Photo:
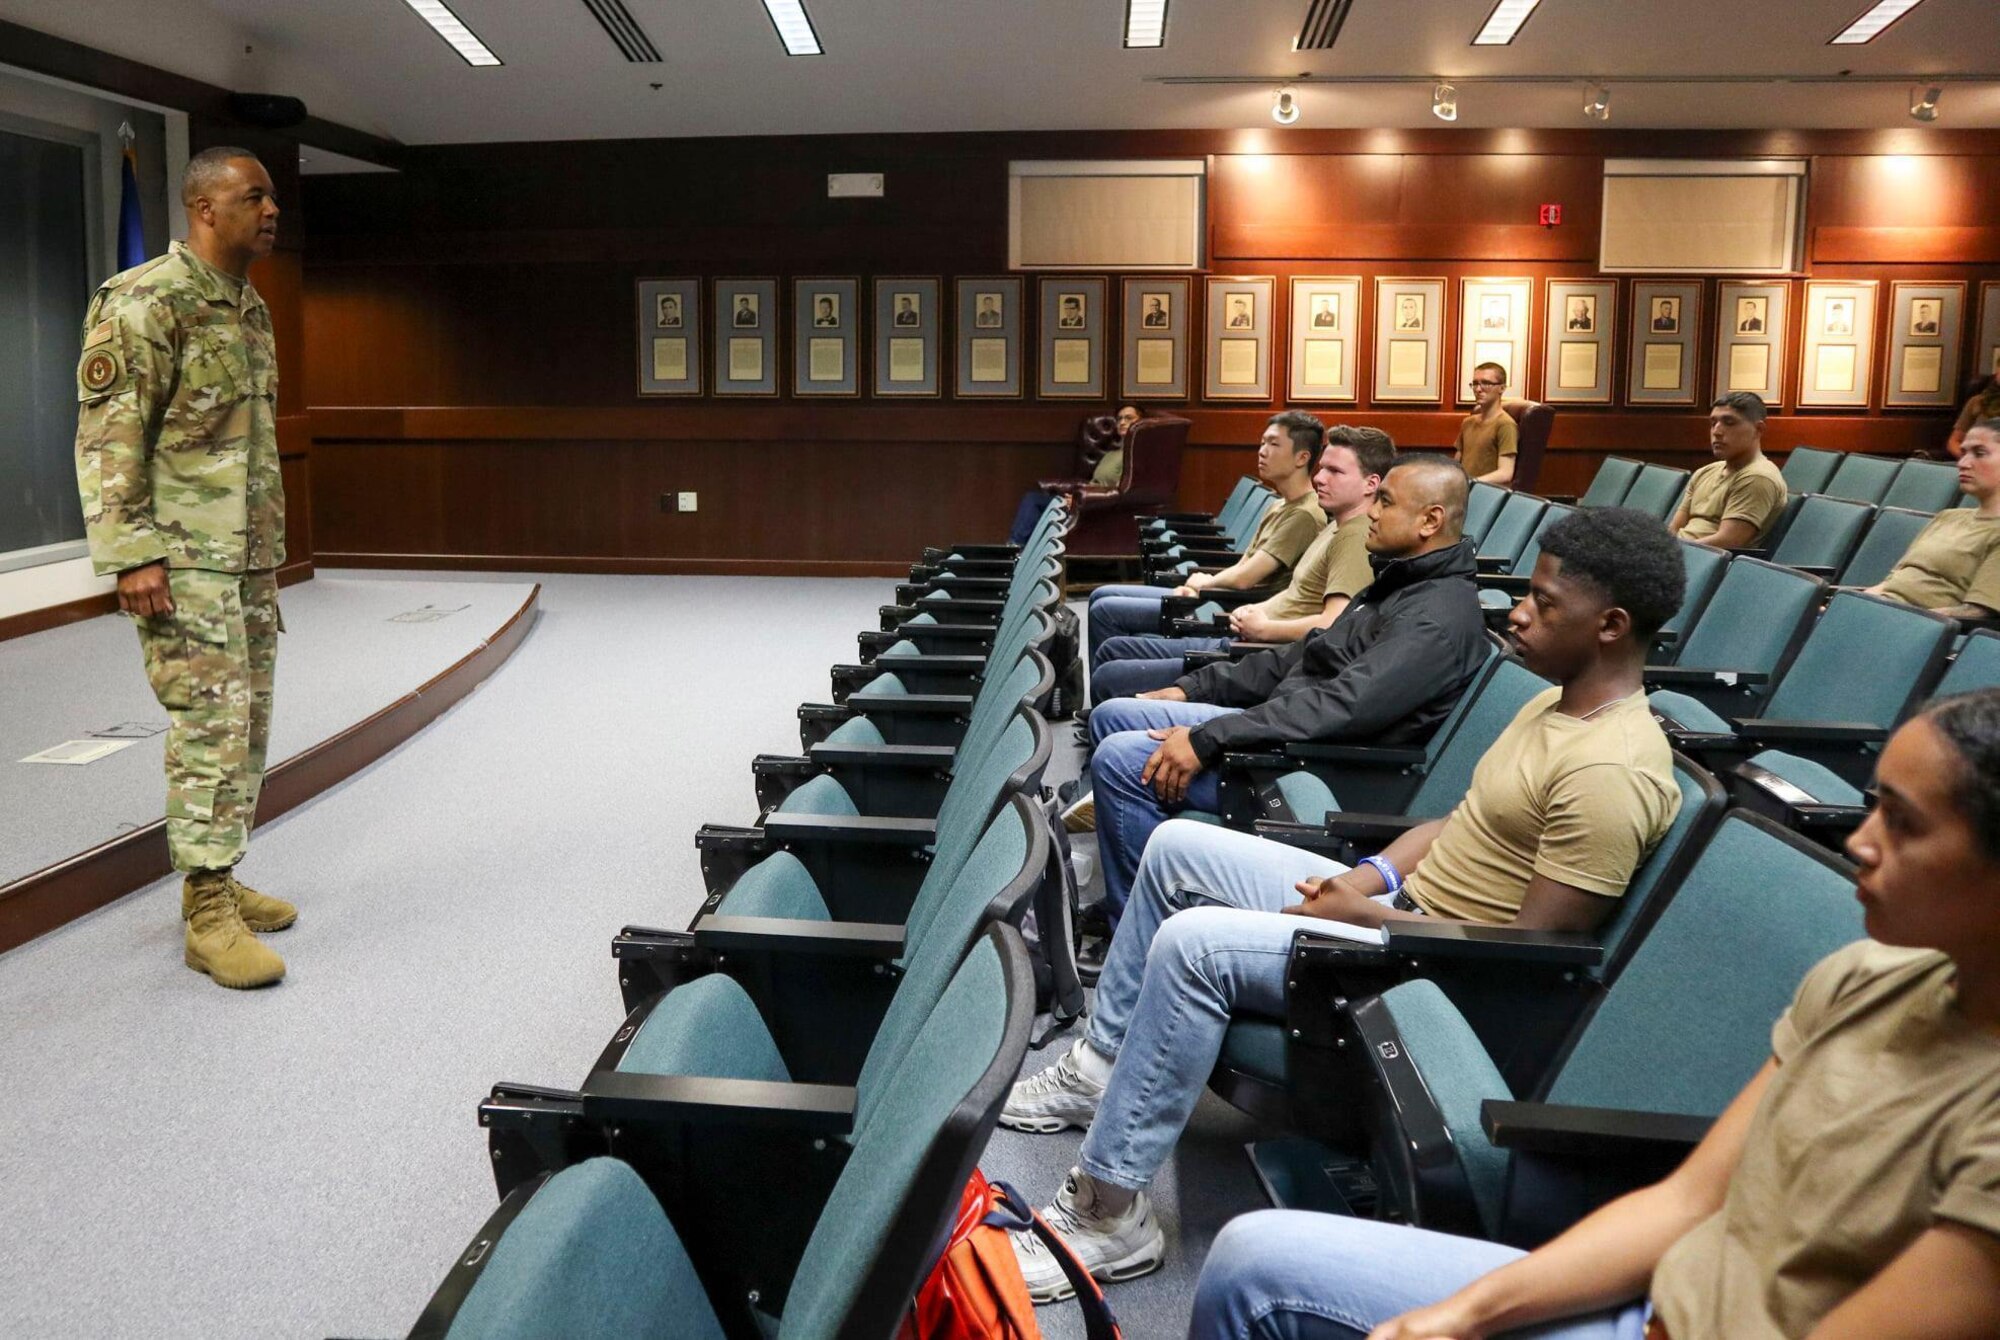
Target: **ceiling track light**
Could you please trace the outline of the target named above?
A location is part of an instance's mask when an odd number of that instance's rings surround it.
[[[1285,85],[1275,92],[1271,114],[1273,120],[1279,125],[1288,126],[1296,123],[1300,117],[1300,109],[1294,92],[1290,85]]]
[[[1169,0],[1127,0],[1123,47],[1131,49],[1160,48],[1164,46],[1168,4]]]
[[[1585,117],[1599,121],[1608,121],[1610,117],[1610,91],[1604,84],[1592,83],[1585,88],[1582,110]]]
[[[1909,112],[1910,116],[1919,122],[1928,123],[1935,122],[1939,116],[1939,106],[1943,89],[1941,85],[1918,86],[1911,90]]]
[[[1432,112],[1438,119],[1448,122],[1456,122],[1458,114],[1457,90],[1453,84],[1447,81],[1440,81],[1434,85],[1433,92]]]

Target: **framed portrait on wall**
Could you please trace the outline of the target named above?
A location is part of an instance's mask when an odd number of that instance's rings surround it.
[[[1040,327],[1038,393],[1041,398],[1102,400],[1106,395],[1107,303],[1108,281],[1102,277],[1067,276],[1042,278],[1039,285]]]
[[[1302,276],[1291,279],[1290,304],[1289,395],[1292,400],[1340,403],[1358,400],[1357,361],[1362,318],[1360,277],[1348,276]]]
[[[1551,280],[1547,283],[1541,400],[1552,403],[1605,404],[1612,400],[1613,355],[1616,320],[1617,282],[1610,280]]]
[[[956,338],[956,394],[962,398],[1022,398],[1024,391],[1022,360],[1026,315],[1023,309],[1023,281],[1017,276],[959,278],[956,282],[957,333]]]
[[[873,394],[877,397],[939,398],[942,393],[940,361],[942,318],[940,277],[880,277],[874,280],[873,363]]]
[[[1185,400],[1189,394],[1188,357],[1192,288],[1191,280],[1184,276],[1128,276],[1122,280],[1122,359],[1121,396],[1149,406],[1152,402]]]
[[[1807,281],[1798,403],[1799,407],[1866,407],[1870,398],[1878,282],[1877,281]]]
[[[854,278],[798,278],[794,280],[793,365],[792,394],[801,397],[854,397],[860,394],[858,351],[860,344],[859,280]]]
[[[1447,314],[1445,310],[1446,281],[1441,278],[1413,277],[1377,277],[1375,281],[1374,320],[1375,328],[1372,399],[1379,402],[1436,403],[1443,399],[1443,339]]]
[[[1271,351],[1273,339],[1275,278],[1268,276],[1210,276],[1206,286],[1207,327],[1204,395],[1205,399],[1269,401],[1274,395]]]
[[[1756,393],[1773,409],[1783,405],[1789,282],[1755,282],[1723,281],[1718,285],[1715,396],[1742,391]]]
[[[637,280],[638,389],[641,396],[700,395],[702,388],[701,337],[701,281],[696,278],[658,278]]]
[[[1468,277],[1462,281],[1457,401],[1468,405],[1473,399],[1470,384],[1473,368],[1482,363],[1496,363],[1506,370],[1511,393],[1521,396],[1530,395],[1529,347],[1533,279]]]
[[[2000,281],[1985,281],[1980,284],[1980,302],[1978,336],[1975,346],[1975,371],[1978,375],[2000,377]]]
[[[1630,354],[1625,402],[1629,405],[1691,405],[1696,400],[1697,358],[1702,320],[1703,284],[1699,281],[1667,281],[1635,280],[1632,284],[1629,322]]]
[[[1883,382],[1883,405],[1890,407],[1955,407],[1959,383],[1959,360],[1967,286],[1961,281],[1896,281],[1892,285]]]
[[[719,396],[774,396],[778,394],[777,348],[779,331],[778,284],[773,278],[720,278],[714,281],[715,394]]]

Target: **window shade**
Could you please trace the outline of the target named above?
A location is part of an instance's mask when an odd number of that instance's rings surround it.
[[[1054,165],[1016,165],[1010,185],[1010,264],[1015,268],[1199,268],[1202,258],[1202,177],[1162,164],[1150,169],[1093,171],[1098,165],[1081,163]],[[1043,170],[1022,172],[1024,166]]]
[[[1764,172],[1753,175],[1703,175],[1693,171],[1614,174],[1608,167],[1604,184],[1600,268],[1608,271],[1740,273],[1781,273],[1796,270],[1803,172]]]

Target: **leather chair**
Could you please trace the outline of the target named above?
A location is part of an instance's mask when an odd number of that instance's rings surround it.
[[[1068,557],[1135,557],[1139,553],[1134,518],[1159,512],[1176,504],[1182,453],[1191,428],[1190,420],[1172,416],[1155,416],[1136,423],[1128,434],[1122,478],[1115,487],[1092,486],[1078,481],[1049,481],[1041,486],[1050,492],[1067,492],[1076,500],[1077,518],[1065,539]]]
[[[1515,421],[1518,431],[1515,473],[1510,487],[1519,492],[1531,492],[1535,490],[1548,444],[1556,411],[1554,406],[1530,400],[1510,398],[1503,401],[1503,408]]]

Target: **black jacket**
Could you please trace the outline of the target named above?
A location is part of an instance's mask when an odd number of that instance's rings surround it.
[[[1424,741],[1448,713],[1486,659],[1488,649],[1475,580],[1474,545],[1462,540],[1458,545],[1405,559],[1371,560],[1376,576],[1334,623],[1283,649],[1253,654],[1237,662],[1212,665],[1176,681],[1190,701],[1245,708],[1192,728],[1190,743],[1204,765],[1213,765],[1226,750],[1255,750],[1285,743],[1360,741],[1389,745]]]

